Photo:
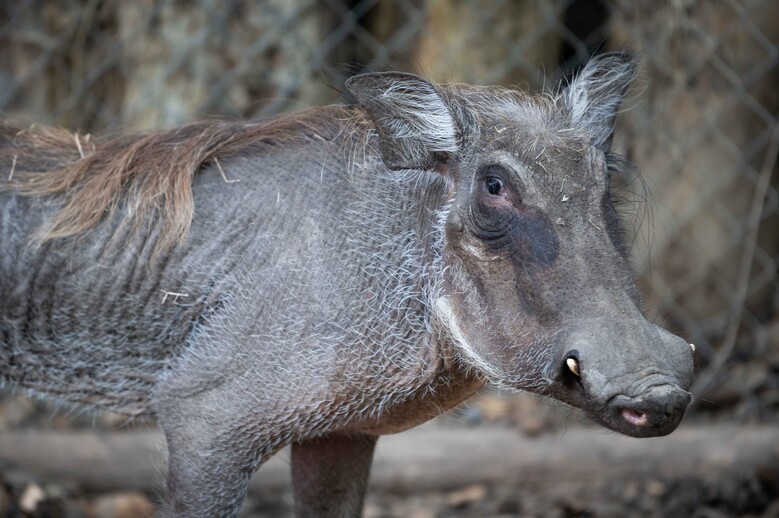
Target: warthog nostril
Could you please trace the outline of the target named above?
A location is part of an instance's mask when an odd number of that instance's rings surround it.
[[[648,417],[646,413],[642,411],[637,410],[628,408],[623,408],[621,412],[622,417],[630,424],[636,426],[643,426],[647,425],[648,421]]]

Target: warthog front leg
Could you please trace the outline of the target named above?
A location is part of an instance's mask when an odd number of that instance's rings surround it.
[[[211,390],[190,396],[169,399],[159,404],[159,422],[166,435],[168,450],[168,467],[167,492],[161,514],[165,517],[212,517],[227,518],[237,516],[245,496],[249,480],[260,465],[283,446],[283,441],[276,431],[281,427],[267,425],[267,419],[248,408],[240,408],[223,403],[240,401],[234,388],[228,383]]]
[[[299,518],[316,517],[360,517],[377,436],[359,434],[349,435],[337,435],[333,434],[292,444],[292,471],[295,502],[295,513]]]

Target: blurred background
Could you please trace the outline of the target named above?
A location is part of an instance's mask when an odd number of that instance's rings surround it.
[[[326,82],[344,71],[400,69],[419,73],[437,81],[503,85],[532,90],[548,89],[569,78],[595,53],[626,48],[638,53],[642,72],[619,118],[614,147],[639,166],[642,174],[618,179],[626,194],[625,221],[634,239],[633,259],[649,316],[697,345],[695,398],[684,427],[734,430],[702,450],[717,454],[738,431],[776,429],[779,401],[779,177],[776,173],[779,129],[779,2],[768,0],[396,0],[138,0],[131,2],[91,0],[21,0],[0,2],[0,108],[5,118],[64,127],[82,133],[129,131],[168,127],[206,117],[253,118],[341,100]],[[677,488],[673,478],[644,479],[607,497],[626,506],[612,509],[593,500],[527,496],[510,484],[502,489],[494,483],[434,488],[420,498],[380,493],[369,501],[368,513],[377,516],[485,516],[489,515],[598,516],[654,515],[705,516],[779,516],[779,473],[760,464],[728,479]],[[24,463],[5,458],[12,437],[43,428],[51,431],[137,429],[142,426],[112,416],[72,415],[68,409],[52,409],[14,394],[0,394],[0,479],[0,516],[116,516],[127,505],[131,517],[148,513],[148,484],[128,484],[141,492],[105,494],[67,470],[57,481],[25,471]],[[534,399],[485,391],[471,404],[438,421],[440,427],[515,430],[526,436],[553,435],[556,441],[571,427],[587,426],[574,411]],[[282,489],[269,501],[257,496],[245,516],[289,514],[288,490]],[[762,455],[773,460],[778,453],[776,443]],[[693,494],[680,504],[671,495]]]

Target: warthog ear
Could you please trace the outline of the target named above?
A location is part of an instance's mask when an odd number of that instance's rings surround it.
[[[610,147],[617,111],[637,72],[637,62],[628,52],[607,53],[592,58],[584,68],[562,93],[562,99],[574,125],[589,132],[592,136],[591,144],[607,152]]]
[[[432,83],[412,74],[395,72],[362,74],[351,77],[344,84],[345,88],[366,111],[374,124],[379,137],[380,152],[385,165],[391,169],[435,169],[458,153],[460,129],[452,114],[452,109],[440,92]]]

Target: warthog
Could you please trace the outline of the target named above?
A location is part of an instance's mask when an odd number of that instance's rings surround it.
[[[465,400],[487,382],[549,396],[579,407],[600,424],[633,437],[669,434],[679,423],[691,398],[692,354],[688,343],[651,323],[641,314],[608,178],[627,164],[609,150],[615,115],[637,67],[631,57],[618,53],[595,58],[560,92],[536,96],[505,88],[434,84],[405,72],[355,75],[345,83],[352,104],[312,109],[263,121],[205,122],[153,133],[97,138],[42,128],[4,128],[0,141],[0,241],[0,382],[61,402],[96,406],[131,416],[154,416],[165,433],[170,458],[163,513],[170,516],[236,516],[250,478],[262,461],[291,444],[295,509],[299,515],[343,516],[360,514],[376,437],[418,425]]]

